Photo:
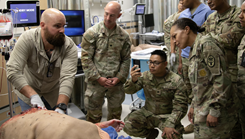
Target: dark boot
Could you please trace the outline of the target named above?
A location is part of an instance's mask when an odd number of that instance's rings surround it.
[[[149,133],[148,137],[145,138],[147,139],[156,139],[157,135],[158,137],[159,131],[156,129],[151,129],[150,131],[150,135]]]

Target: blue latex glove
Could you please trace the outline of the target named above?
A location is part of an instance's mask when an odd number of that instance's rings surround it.
[[[123,136],[118,137],[118,134],[117,133],[115,129],[111,126],[110,126],[106,128],[102,128],[102,130],[108,133],[111,139],[117,139],[117,136],[118,138],[119,139],[132,139],[130,136],[126,137]]]
[[[123,136],[121,136],[117,139],[133,139],[129,136],[125,137]]]
[[[115,129],[111,126],[110,126],[106,128],[102,128],[102,130],[108,133],[111,139],[115,139],[119,136],[118,135]]]

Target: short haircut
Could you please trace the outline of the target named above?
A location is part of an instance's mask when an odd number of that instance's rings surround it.
[[[163,62],[167,61],[167,57],[165,52],[162,50],[156,50],[152,52],[151,51],[151,55],[159,55],[161,57],[162,61],[165,61]]]

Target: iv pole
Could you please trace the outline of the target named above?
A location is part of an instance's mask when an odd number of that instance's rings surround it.
[[[10,80],[7,80],[8,92],[9,100],[10,114],[10,118],[13,117],[13,107],[12,96],[11,85],[9,81]],[[10,56],[8,52],[6,53],[5,54],[5,58],[7,64],[8,61]]]
[[[10,112],[9,115],[10,113],[10,118],[13,117],[13,106],[12,97],[11,84],[7,78],[8,93],[9,103]],[[8,47],[7,46],[7,42],[5,45],[5,53],[3,50],[2,55],[3,57],[4,55],[6,63],[8,62],[10,55],[8,51],[9,51]],[[6,36],[0,36],[0,40],[2,40],[11,39],[13,35],[10,36],[10,35]],[[0,9],[0,12],[5,13],[7,13],[11,11],[8,9]]]

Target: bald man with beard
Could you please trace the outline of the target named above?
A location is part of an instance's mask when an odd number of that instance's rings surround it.
[[[66,19],[62,12],[53,8],[51,8],[44,11],[41,17],[41,21],[39,27],[35,29],[26,31],[21,35],[16,44],[14,49],[11,54],[9,62],[7,64],[7,78],[12,84],[15,88],[14,92],[17,94],[19,103],[21,107],[22,111],[24,111],[32,107],[38,107],[43,109],[54,110],[60,113],[64,114],[66,110],[69,99],[71,95],[74,82],[75,75],[77,70],[77,49],[75,43],[68,37],[64,35],[64,27],[66,23]]]

